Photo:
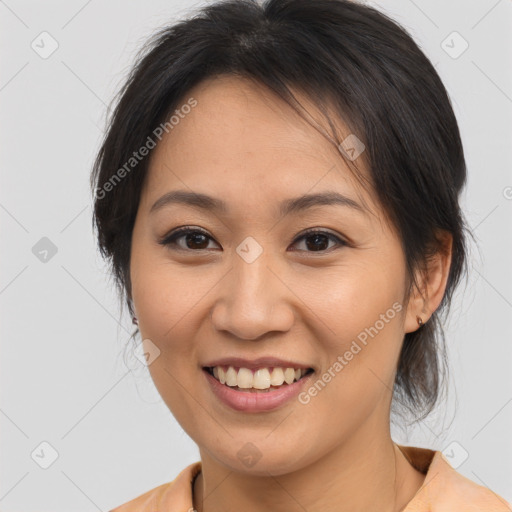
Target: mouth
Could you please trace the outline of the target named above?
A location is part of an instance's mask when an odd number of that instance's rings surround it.
[[[220,365],[216,366],[207,366],[202,369],[221,384],[236,391],[251,393],[267,393],[275,390],[279,390],[291,385],[303,379],[313,373],[313,368],[299,368],[279,366],[251,368],[227,365]]]

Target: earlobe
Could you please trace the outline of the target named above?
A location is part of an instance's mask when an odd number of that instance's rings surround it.
[[[428,320],[431,314],[428,309],[427,300],[422,293],[415,288],[415,290],[409,301],[404,326],[404,332],[407,333],[415,331],[422,327]]]
[[[416,278],[419,288],[415,287],[409,302],[404,327],[405,333],[416,331],[424,325],[439,306],[443,298],[446,288],[451,263],[452,253],[452,234],[444,232],[438,235],[439,244],[439,248],[436,253],[429,257],[426,268],[416,274]]]

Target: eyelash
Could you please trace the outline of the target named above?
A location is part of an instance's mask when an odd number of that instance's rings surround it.
[[[171,249],[195,252],[207,251],[209,249],[198,249],[196,250],[177,246],[176,240],[188,234],[199,233],[213,240],[213,238],[204,230],[196,227],[184,226],[186,227],[179,228],[175,231],[168,234],[158,241],[159,244]],[[315,228],[310,228],[304,232],[291,243],[295,244],[304,238],[317,234],[323,235],[327,237],[332,241],[335,241],[340,247],[349,246],[348,242],[333,234],[333,233]],[[327,253],[331,251],[332,247],[324,250],[314,251],[302,251],[300,252],[317,253]]]

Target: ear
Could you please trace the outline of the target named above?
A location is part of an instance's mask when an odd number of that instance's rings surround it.
[[[422,323],[426,323],[439,306],[444,295],[450,268],[452,256],[452,235],[444,231],[437,235],[439,242],[439,250],[429,257],[425,268],[417,271],[416,278],[419,288],[415,287],[412,293],[408,304],[407,309],[404,327],[406,333],[415,331],[419,328],[418,317],[421,319]]]

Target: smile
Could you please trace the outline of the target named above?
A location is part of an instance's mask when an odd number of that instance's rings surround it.
[[[205,367],[206,371],[222,384],[238,391],[253,392],[267,392],[290,385],[300,380],[306,375],[314,371],[310,368],[276,367],[247,368],[245,367],[225,366]]]

